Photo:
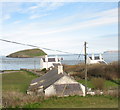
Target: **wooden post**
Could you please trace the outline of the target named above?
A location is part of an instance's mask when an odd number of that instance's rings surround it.
[[[84,50],[85,54],[84,52],[85,58],[85,96],[87,93],[87,56],[86,49],[87,47],[86,46],[87,42],[85,42],[84,45]]]

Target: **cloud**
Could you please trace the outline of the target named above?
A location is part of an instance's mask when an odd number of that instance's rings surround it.
[[[34,19],[39,18],[50,15],[48,14],[44,14],[42,15],[32,15],[28,18],[30,19]]]
[[[112,9],[106,10],[98,13],[92,14],[91,17],[107,17],[105,16],[110,17],[115,17],[116,16],[117,18],[118,14],[118,8],[114,8]]]
[[[5,2],[7,3],[2,3],[2,16],[3,20],[7,20],[11,18],[13,13],[20,12],[20,10],[22,3],[16,2]]]
[[[11,18],[11,16],[10,15],[6,15],[2,17],[3,20],[7,20]]]
[[[23,22],[20,20],[16,20],[18,21],[14,21],[13,24],[18,24]]]
[[[78,25],[80,25],[84,23],[86,25],[87,27],[86,23],[89,22],[90,23],[91,21],[91,23],[95,21],[96,23],[98,19],[99,22],[100,20],[99,26],[101,24],[104,24],[104,22],[102,23],[102,19],[103,21],[105,18],[107,24],[107,18],[110,22],[111,19],[111,23],[115,22],[118,22],[118,8],[114,8],[112,9],[111,9],[99,12],[95,12],[89,13],[91,12],[81,14],[79,13],[74,15],[68,16],[64,18],[57,20],[53,22],[51,22],[51,24],[56,23],[65,24],[69,23],[70,24],[74,24],[72,23],[76,24],[74,22],[78,21],[80,23]],[[84,22],[82,23],[81,22],[81,21]],[[85,21],[83,21],[81,20],[83,20]],[[93,24],[95,24],[94,22]],[[88,25],[90,25],[89,23]],[[116,18],[116,21],[115,20]]]
[[[43,34],[50,34],[62,32],[75,30],[80,29],[88,28],[92,27],[101,26],[118,23],[118,8],[113,8],[115,9],[112,9],[105,11],[97,13],[91,14],[93,15],[84,16],[83,19],[87,19],[86,21],[82,22],[78,22],[71,25],[70,23],[68,26],[65,27],[65,25],[63,29],[63,27],[55,30],[49,31],[45,33],[40,33]],[[73,19],[77,19],[76,16],[75,14],[75,16],[67,17],[67,21],[66,22],[66,18],[60,21],[56,21],[56,23],[63,23],[68,22],[70,21],[68,20],[73,21]],[[95,19],[90,19],[90,18],[94,18]],[[79,17],[78,18],[79,20]],[[55,21],[54,22],[55,24]]]
[[[64,5],[64,3],[54,2],[31,2],[27,3],[23,2],[5,2],[2,4],[3,10],[2,8],[3,19],[6,20],[10,19],[14,13],[26,14],[28,15],[30,19],[40,18],[41,17],[49,15],[46,13],[51,10],[54,10]],[[44,15],[43,13],[44,11]]]
[[[31,36],[31,34],[38,35],[46,35],[59,33],[64,32],[77,30],[82,29],[94,27],[98,26],[102,26],[111,24],[115,24],[116,22],[116,25],[118,21],[118,17],[117,14],[118,16],[117,8],[113,8],[115,9],[112,9],[89,15],[85,15],[83,19],[87,19],[86,21],[82,22],[73,22],[75,21],[80,18],[75,16],[80,16],[78,15],[73,16],[62,18],[62,21],[61,18],[60,18],[55,21],[56,20],[52,21],[49,22],[49,20],[46,22],[40,23],[42,22],[30,23],[28,25],[24,25],[24,23],[20,29],[19,28],[19,33],[28,34],[29,32]],[[43,14],[35,15],[37,14],[32,14],[29,18],[29,19],[33,19],[38,18],[49,15],[50,14]],[[68,23],[66,22],[70,22],[66,25],[64,25],[64,23]],[[57,26],[58,24],[62,24],[62,26]],[[57,5],[58,4],[54,4],[53,7]],[[14,21],[18,23],[21,21]],[[43,7],[45,5],[44,3]],[[67,18],[67,20],[65,19]],[[72,25],[71,23],[72,21]],[[97,18],[94,18],[95,17]],[[93,18],[95,19],[92,19]]]
[[[45,1],[41,1],[44,2],[119,2],[119,0],[43,0]],[[0,2],[40,2],[40,0],[1,0]]]
[[[117,24],[118,20],[118,15],[117,8],[116,8],[96,13],[91,14],[91,13],[81,15],[78,13],[74,15],[69,16],[65,16],[64,18],[59,17],[59,16],[54,20],[53,21],[48,19],[48,20],[44,22],[45,21],[38,21],[30,23],[22,24],[22,22],[23,21],[14,21],[10,27],[12,27],[10,30],[8,27],[8,30],[5,28],[2,35],[0,36],[4,36],[4,39],[12,40],[14,41],[31,44],[35,45],[35,44],[43,47],[55,49],[66,50],[73,52],[74,51],[79,52],[79,48],[77,47],[82,47],[81,42],[81,41],[86,40],[88,40],[91,46],[91,48],[95,46],[93,45],[97,45],[94,49],[97,48],[99,51],[105,49],[109,48],[116,47],[117,44],[115,44],[115,47],[113,43],[117,41],[112,37],[110,38],[111,42],[107,43],[105,43],[109,41],[109,37],[105,39],[102,38],[96,39],[96,41],[93,41],[93,40],[97,34],[101,35],[99,34],[101,33],[96,33],[92,35],[91,36],[88,32],[87,34],[87,29],[95,29],[95,27],[99,27],[101,28],[105,26],[110,26],[110,24]],[[60,7],[60,4],[52,4],[51,6],[46,3],[44,4],[40,4],[36,3],[36,5],[28,6],[27,9],[29,9],[28,12],[34,11],[31,13],[29,13],[29,19],[34,19],[39,18],[45,16],[47,16],[49,11],[46,13],[47,10],[52,10],[58,8],[56,7]],[[83,30],[85,31],[85,34],[82,35],[81,32],[79,35],[75,33],[80,31]],[[44,13],[40,13],[39,15],[39,9],[43,10],[46,12]],[[99,47],[103,43],[105,47]],[[22,12],[21,11],[20,7],[17,11],[20,12]],[[97,44],[97,41],[100,41],[99,42],[99,46]],[[101,34],[105,35],[105,31]],[[21,24],[21,25],[13,25],[15,24]],[[47,8],[44,10],[45,6]],[[82,19],[85,21],[80,21]],[[73,49],[73,47],[75,48],[76,46],[76,49]],[[18,45],[19,49],[21,48]],[[85,36],[83,37],[79,37],[81,36]],[[111,34],[112,32],[108,33]],[[9,12],[12,13],[12,11]],[[101,42],[105,41],[104,42],[104,43]],[[7,26],[9,25],[8,23]],[[96,30],[91,30],[94,31]],[[21,47],[24,48],[26,47]]]
[[[68,31],[72,31],[82,29],[94,27],[108,25],[113,24],[118,22],[118,18],[116,17],[101,17],[94,20],[91,20],[80,23],[78,23],[71,25],[69,23],[69,25],[65,27],[66,26],[62,27],[58,27],[57,29],[50,29],[47,31],[45,31],[39,32],[39,35],[46,35],[51,34],[64,32]]]
[[[52,21],[50,23],[46,22],[42,23],[38,22],[34,23],[30,23],[26,25],[22,25],[22,27],[16,28],[16,31],[10,32],[15,34],[10,36],[24,35],[27,36],[32,36],[30,37],[34,36],[38,37],[39,36],[48,36],[52,35],[56,34],[55,35],[66,32],[70,32],[82,29],[90,28],[95,27],[99,27],[112,24],[117,24],[118,20],[118,17],[116,15],[117,11],[114,11],[118,9],[113,9],[111,10],[104,11],[96,14],[94,14],[94,18],[96,16],[97,18],[96,19],[92,19],[82,22],[72,23],[74,24],[69,23],[68,25],[64,25],[64,20],[60,22],[60,20],[56,21],[55,20],[52,24]],[[34,19],[38,17],[47,16],[47,14],[43,15],[35,16],[31,16],[30,20],[31,19]],[[62,26],[57,26],[59,27],[55,26],[59,23],[59,24],[63,24]],[[89,18],[93,17],[93,15],[92,15],[87,18]],[[15,21],[18,22],[19,24],[19,21]],[[55,25],[53,25],[54,22]],[[68,20],[69,22],[69,17]],[[71,22],[71,19],[70,20]],[[9,34],[8,35],[9,37]]]
[[[62,2],[52,2],[47,8],[46,10],[53,10],[60,7],[64,5],[64,3]]]
[[[32,24],[32,27],[37,27],[37,28],[31,30],[36,30],[40,28],[42,28],[37,26],[43,25],[41,33],[39,30],[39,33],[35,31],[35,33],[39,34],[40,35],[46,35],[59,33],[64,32],[77,30],[82,29],[94,27],[103,26],[113,24],[117,24],[118,22],[118,9],[116,8],[113,9],[112,9],[104,11],[98,13],[90,14],[89,13],[86,15],[85,16],[81,15],[77,14],[79,15],[66,16],[68,17],[62,18],[63,19],[60,18],[53,21],[48,21],[44,23],[38,23],[34,24],[34,26]],[[75,22],[79,19],[86,19],[86,20],[82,22],[81,21]],[[34,16],[33,17],[34,19]],[[81,17],[82,16],[84,17]],[[60,26],[61,25],[63,26]]]
[[[54,10],[64,5],[64,3],[56,2],[38,2],[34,4],[34,5],[27,8],[26,11],[22,11],[25,12],[29,13],[27,12],[34,14],[40,14],[44,12],[45,13],[46,12],[50,12],[48,11]]]

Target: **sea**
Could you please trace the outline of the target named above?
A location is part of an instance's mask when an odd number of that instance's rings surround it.
[[[0,70],[20,70],[21,68],[34,69],[38,69],[42,68],[40,66],[40,58],[9,58],[4,56],[0,56]],[[62,61],[61,60],[62,64],[70,65],[74,65],[79,64],[84,62],[84,56],[82,53],[81,55],[77,54],[58,54],[57,56],[64,59]],[[109,52],[111,53],[107,52],[109,53],[103,53],[102,55],[104,59],[107,63],[112,63],[110,62],[118,61],[118,52]],[[51,57],[55,57],[57,55],[47,55]]]

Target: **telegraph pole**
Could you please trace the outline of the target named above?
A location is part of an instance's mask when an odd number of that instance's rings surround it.
[[[87,93],[87,54],[86,50],[87,46],[86,48],[87,42],[84,42],[84,50],[85,62],[85,96]]]

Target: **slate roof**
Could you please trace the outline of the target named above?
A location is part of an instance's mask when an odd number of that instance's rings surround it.
[[[77,95],[83,94],[82,91],[82,90],[79,84],[77,83],[73,83],[75,84],[60,84],[54,85],[54,87],[56,90],[56,94],[61,95],[70,95],[79,94]]]
[[[43,89],[45,89],[51,85],[65,75],[63,74],[58,74],[58,69],[57,68],[53,68],[53,69],[49,71],[49,72],[42,76],[33,80],[32,80],[31,84],[33,84],[37,82],[38,83],[34,85],[30,85],[28,90],[32,90],[36,89],[41,86],[43,86]]]

